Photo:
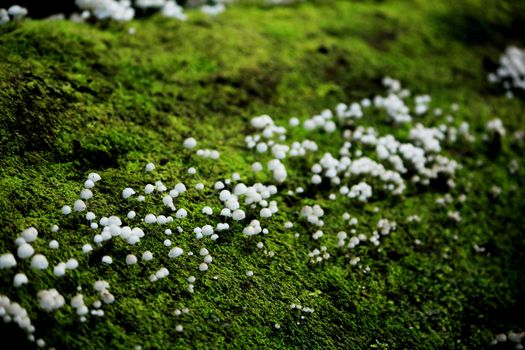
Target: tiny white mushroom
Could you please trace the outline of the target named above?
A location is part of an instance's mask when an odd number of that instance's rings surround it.
[[[14,287],[18,287],[17,288],[23,285],[28,283],[28,279],[26,275],[23,273],[19,273],[14,276],[13,283]]]
[[[34,253],[35,252],[33,247],[29,244],[27,243],[25,243],[18,246],[17,251],[17,256],[21,259],[25,259],[31,257]]]
[[[29,227],[23,231],[21,235],[24,240],[28,243],[32,242],[36,240],[38,236],[38,231],[33,227]]]
[[[80,198],[84,200],[88,200],[92,198],[93,196],[92,190],[85,188],[83,189],[82,189],[80,194]]]
[[[178,219],[182,219],[186,217],[187,215],[187,211],[183,208],[181,208],[176,211],[175,216]]]
[[[145,166],[145,170],[148,172],[150,172],[154,170],[155,169],[155,165],[154,164],[150,162],[151,163],[149,163]]]
[[[80,200],[75,201],[74,204],[74,210],[78,212],[84,211],[86,209],[86,205],[85,202],[79,199]]]
[[[31,260],[31,267],[34,269],[42,270],[48,268],[49,264],[46,257],[44,255],[40,254],[37,254],[33,256]]]
[[[199,266],[199,270],[203,272],[208,270],[208,266],[207,264],[203,262],[203,264],[202,262]]]
[[[183,143],[183,146],[188,149],[192,149],[197,146],[197,142],[194,138],[190,137],[188,138],[186,138]]]
[[[71,258],[66,263],[66,268],[70,270],[76,269],[78,266],[79,264],[77,259]]]
[[[122,192],[122,196],[124,199],[128,199],[129,198],[136,193],[133,189],[128,187],[129,188],[125,188]]]
[[[182,248],[178,247],[173,247],[168,254],[169,258],[175,258],[181,256],[184,252]]]
[[[149,251],[145,251],[142,256],[142,260],[147,261],[151,261],[153,259],[153,255],[151,251],[147,250]]]
[[[135,255],[129,254],[126,257],[126,264],[129,265],[133,265],[137,263],[137,257]]]

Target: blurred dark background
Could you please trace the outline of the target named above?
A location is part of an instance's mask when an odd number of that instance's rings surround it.
[[[28,9],[29,13],[28,16],[32,18],[44,18],[61,13],[67,17],[74,12],[80,12],[78,8],[75,4],[75,0],[0,0],[0,8],[4,8],[6,9],[13,5],[19,5]],[[205,0],[195,1],[197,0],[175,0],[179,5],[190,6],[199,3],[213,3],[213,1]],[[141,13],[136,13],[137,17],[141,17]]]
[[[44,18],[59,13],[63,13],[67,16],[74,12],[78,11],[77,7],[74,0],[52,0],[48,1],[28,0],[18,0],[12,1],[0,0],[0,8],[4,8],[6,9],[13,5],[19,5],[27,8],[29,12],[28,16],[32,18]]]

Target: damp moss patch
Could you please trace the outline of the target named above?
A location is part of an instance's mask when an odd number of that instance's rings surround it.
[[[77,246],[93,242],[89,228],[76,217],[63,219],[59,208],[76,200],[88,173],[95,171],[102,176],[91,205],[102,212],[126,214],[130,207],[120,196],[124,188],[142,189],[143,181],[173,184],[189,178],[186,170],[193,165],[198,171],[186,184],[204,183],[206,189],[181,198],[178,205],[195,214],[183,226],[188,235],[171,240],[181,247],[198,251],[189,232],[206,221],[201,207],[221,208],[212,188],[214,182],[240,172],[246,181],[272,181],[249,170],[256,157],[243,146],[251,117],[267,113],[282,124],[292,117],[305,119],[340,102],[348,103],[383,92],[381,78],[392,75],[415,93],[431,93],[435,107],[459,103],[456,119],[468,122],[474,132],[482,133],[488,120],[500,118],[509,132],[525,129],[523,98],[506,99],[502,91],[487,82],[487,74],[507,44],[525,45],[519,37],[520,4],[488,5],[472,0],[460,6],[443,1],[408,1],[360,2],[320,0],[273,8],[247,3],[236,5],[214,19],[190,10],[187,23],[157,17],[120,24],[77,24],[64,21],[27,21],[0,26],[0,253],[14,250],[14,239],[31,224],[39,228],[41,240],[34,245],[37,251],[49,256],[52,265],[76,256],[82,267],[60,280],[47,271],[31,271],[23,264],[30,283],[20,288],[13,287],[14,270],[0,270],[0,291],[27,308],[40,337],[56,348],[196,348],[465,348],[485,348],[495,333],[525,330],[524,277],[524,145],[508,136],[497,149],[481,141],[447,151],[464,166],[456,181],[467,190],[468,200],[459,207],[463,221],[454,225],[445,211],[436,209],[436,199],[444,195],[438,189],[410,192],[399,198],[377,199],[367,205],[323,199],[314,192],[288,200],[272,220],[263,244],[277,255],[271,259],[258,252],[255,239],[243,237],[240,223],[220,237],[214,252],[214,262],[204,278],[193,265],[175,262],[169,277],[152,284],[146,277],[161,267],[166,255],[160,228],[158,241],[148,241],[136,251],[148,250],[160,258],[147,265],[125,266],[127,248],[119,241],[89,256],[81,255]],[[311,248],[307,233],[299,240],[282,225],[296,216],[293,207],[318,202],[333,219],[324,230],[336,233],[342,225],[341,215],[346,211],[359,219],[361,229],[371,231],[382,216],[398,222],[398,230],[382,242],[380,250],[361,246],[358,256],[371,269],[368,274],[350,265],[348,256],[340,255],[321,265],[309,266],[306,252]],[[90,293],[95,280],[107,279],[117,300],[105,309],[105,316],[80,323],[69,305],[52,314],[37,308],[36,291],[55,287],[70,298],[79,286]],[[222,155],[216,162],[200,158],[182,148],[182,141],[191,135],[204,147],[218,149]],[[2,335],[24,340],[26,335],[11,324],[1,324]],[[336,154],[339,141],[321,134],[316,141]],[[295,302],[315,309],[303,319],[289,308]],[[487,35],[465,40],[465,28],[477,27]],[[290,177],[290,189],[305,170],[299,161]],[[371,117],[368,124],[388,133],[393,128]],[[193,295],[186,290],[187,275],[198,276]],[[100,264],[100,259],[110,251],[114,261],[111,266]],[[52,239],[60,241],[59,251],[52,251],[46,244]],[[405,223],[410,214],[425,218],[421,223]],[[157,165],[153,174],[143,172],[148,161]],[[491,189],[494,184],[503,189],[500,196],[494,198]],[[520,165],[516,173],[508,171],[512,159]],[[59,234],[51,233],[51,225],[61,221]],[[143,205],[144,214],[156,208],[152,202]],[[175,310],[186,307],[190,312],[176,317]],[[487,248],[485,254],[476,253],[474,244]],[[421,118],[426,123],[435,122],[431,114]]]

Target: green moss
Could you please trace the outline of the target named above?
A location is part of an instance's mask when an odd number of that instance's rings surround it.
[[[439,189],[410,189],[402,199],[378,196],[370,205],[322,199],[313,187],[305,187],[307,196],[279,197],[285,203],[268,224],[270,234],[259,239],[277,256],[270,258],[254,246],[258,239],[241,237],[242,225],[236,222],[213,246],[214,263],[206,275],[197,272],[197,260],[167,261],[161,227],[147,230],[151,238],[133,248],[117,240],[88,256],[78,253],[81,246],[93,238],[78,214],[64,220],[58,208],[74,201],[88,172],[97,171],[103,176],[89,205],[100,215],[124,214],[133,207],[119,196],[125,186],[137,188],[159,179],[171,186],[182,180],[190,187],[201,181],[207,185],[204,192],[189,191],[176,204],[196,213],[209,204],[217,213],[221,207],[211,188],[215,179],[224,179],[237,170],[251,181],[269,181],[265,174],[253,174],[248,170],[255,157],[243,148],[250,117],[267,113],[283,124],[291,117],[305,118],[330,107],[383,92],[380,81],[385,74],[399,79],[415,93],[430,93],[437,108],[460,102],[457,122],[468,121],[475,132],[481,132],[489,119],[500,117],[509,130],[523,129],[523,100],[507,100],[500,90],[486,83],[486,63],[495,63],[506,42],[497,33],[512,32],[520,16],[509,1],[505,7],[472,0],[461,6],[444,1],[391,1],[377,2],[313,1],[274,9],[247,2],[233,7],[215,19],[190,11],[190,20],[183,23],[158,17],[106,26],[30,20],[0,27],[0,170],[0,252],[13,249],[13,239],[27,226],[36,225],[42,233],[35,249],[49,256],[51,265],[75,256],[83,267],[58,280],[49,272],[30,272],[26,260],[17,267],[27,272],[31,285],[15,290],[12,285],[13,270],[0,273],[1,290],[28,309],[39,335],[55,348],[178,348],[187,347],[202,348],[484,348],[495,332],[523,329],[524,258],[523,217],[523,167],[513,176],[507,170],[512,158],[523,164],[523,146],[504,138],[498,151],[489,143],[447,145],[447,151],[463,165],[454,196],[468,187],[468,200],[449,208],[461,211],[463,222],[452,225],[445,209],[436,208]],[[324,265],[309,266],[306,253],[316,247],[308,237],[312,229],[297,219],[296,208],[318,202],[327,212],[327,248],[335,250],[334,234],[343,228],[342,213],[347,212],[359,219],[359,230],[368,233],[382,216],[397,221],[398,231],[383,239],[380,250],[364,245],[354,252],[370,270],[369,274],[349,264],[351,256],[335,255]],[[116,301],[101,320],[90,316],[85,324],[77,322],[69,305],[51,315],[40,311],[34,302],[37,290],[55,286],[69,299],[81,285],[87,302],[97,299],[91,285],[98,277],[109,281]],[[181,224],[186,232],[171,239],[188,252],[200,249],[189,232],[207,223],[204,214],[196,214]],[[221,159],[212,163],[180,148],[183,139],[191,135],[204,147],[220,149]],[[311,165],[313,157],[291,161],[289,189],[305,185],[304,170]],[[473,21],[497,34],[467,45],[464,30]],[[381,123],[384,116],[371,114],[362,122],[403,139],[407,132]],[[123,263],[127,253],[141,254],[147,248],[157,257],[154,261],[127,268]],[[335,154],[341,140],[327,135],[307,135]],[[170,266],[170,277],[152,284],[146,278],[162,266]],[[316,309],[303,320],[288,307],[295,302]],[[151,197],[137,215],[164,210]],[[116,261],[110,267],[99,265],[100,258],[109,252]],[[195,294],[187,293],[187,276],[196,274]],[[52,253],[46,243],[57,236],[62,249]],[[0,332],[24,338],[20,331],[3,324]],[[158,165],[154,174],[144,174],[143,167],[149,160]],[[424,219],[421,223],[406,223],[406,218],[416,213]],[[489,191],[494,183],[504,190],[497,199]],[[295,230],[283,230],[285,220],[297,221]],[[290,139],[306,138],[306,131],[294,130]],[[190,164],[199,170],[193,179],[185,173]],[[174,316],[174,309],[189,307],[188,315]],[[488,255],[476,254],[473,243],[486,248]],[[429,114],[421,120],[434,125],[439,120]],[[50,233],[50,226],[60,221],[59,235]],[[244,275],[248,268],[256,272],[251,279]],[[174,331],[177,324],[184,325],[184,333]],[[129,27],[137,28],[135,36],[127,33]]]

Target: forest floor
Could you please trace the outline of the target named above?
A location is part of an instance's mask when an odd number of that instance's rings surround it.
[[[500,87],[488,83],[486,74],[496,70],[500,55],[508,44],[525,45],[516,28],[512,11],[474,1],[455,6],[447,1],[410,1],[373,2],[311,1],[291,6],[269,7],[250,4],[236,4],[214,19],[190,10],[186,23],[155,16],[126,23],[95,24],[31,20],[0,26],[0,253],[17,250],[13,242],[23,229],[34,225],[40,233],[34,249],[47,256],[52,266],[75,256],[82,266],[58,279],[50,270],[32,271],[24,260],[16,268],[0,271],[0,292],[26,308],[36,328],[35,336],[58,349],[147,348],[288,348],[477,349],[487,347],[497,333],[525,330],[525,232],[525,145],[512,134],[525,128],[523,95],[508,100]],[[386,75],[399,80],[411,93],[432,95],[430,106],[448,112],[455,103],[454,124],[468,122],[476,141],[445,146],[444,153],[460,164],[451,203],[436,204],[448,190],[439,186],[411,187],[402,196],[376,195],[365,204],[342,197],[332,200],[308,182],[311,162],[294,161],[285,183],[278,185],[279,212],[263,224],[270,232],[262,237],[243,237],[241,223],[232,222],[230,230],[209,246],[214,260],[206,274],[198,271],[195,260],[167,261],[162,227],[146,234],[159,236],[132,246],[114,240],[86,256],[79,248],[94,241],[88,224],[77,214],[64,218],[59,208],[76,200],[88,173],[97,172],[102,177],[89,204],[99,216],[115,214],[124,217],[133,205],[120,197],[124,187],[140,188],[159,179],[169,187],[183,180],[189,191],[175,203],[191,212],[183,225],[184,233],[171,236],[175,244],[197,253],[200,246],[191,232],[209,220],[199,211],[207,204],[217,213],[222,209],[212,184],[239,171],[243,181],[271,183],[273,178],[264,172],[255,174],[249,168],[258,156],[244,145],[252,117],[267,114],[284,126],[292,116],[304,120],[341,102],[348,103],[386,93],[381,81]],[[350,252],[337,249],[336,233],[349,227],[341,217],[346,212],[358,219],[357,232],[370,234],[381,217],[397,222],[397,230],[382,239],[380,247],[362,244]],[[68,301],[81,285],[86,302],[97,299],[91,284],[100,278],[109,282],[116,302],[104,307],[105,317],[91,317],[80,323]],[[325,210],[324,242],[332,256],[321,264],[309,264],[308,252],[321,245],[309,237],[315,230],[297,217],[302,206],[318,204]],[[324,150],[336,154],[344,137],[298,130],[289,135],[292,140],[311,138]],[[38,309],[37,290],[55,288],[66,297],[66,306],[51,314]],[[204,159],[181,147],[185,138],[194,137],[202,148],[218,149],[219,160]],[[508,133],[495,143],[483,138],[488,120],[501,119]],[[364,124],[401,138],[408,130],[365,115]],[[140,255],[146,248],[159,258],[130,267],[123,262],[129,253]],[[2,336],[25,341],[25,334],[11,323],[0,326]],[[413,120],[435,127],[445,118],[429,112]],[[152,284],[147,276],[170,263],[170,276]],[[25,271],[31,283],[16,289],[12,282],[15,272]],[[138,215],[158,211],[159,205],[146,201]],[[290,308],[292,302],[315,309],[306,315]],[[188,293],[187,277],[196,275],[195,293]],[[107,253],[113,257],[113,265],[101,265],[100,258]],[[56,251],[47,247],[50,239],[58,239],[61,248]],[[286,195],[300,185],[306,188],[305,194]],[[157,165],[153,173],[143,172],[148,161]],[[462,221],[450,220],[449,211],[458,211]],[[295,222],[292,231],[282,228],[286,220]],[[176,316],[173,311],[187,307],[190,313]],[[410,215],[421,216],[421,222],[406,222]],[[205,185],[204,191],[193,190],[197,181]],[[356,255],[361,261],[356,267],[349,262]],[[186,174],[191,165],[197,169],[197,175]],[[61,226],[57,234],[49,230],[53,224]],[[267,254],[255,245],[263,241]],[[465,193],[464,203],[455,199]],[[185,331],[175,331],[180,323]]]

